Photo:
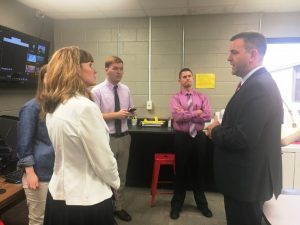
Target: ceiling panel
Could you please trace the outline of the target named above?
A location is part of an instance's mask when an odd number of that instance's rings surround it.
[[[105,11],[104,13],[105,17],[109,18],[113,18],[128,17],[132,17],[132,15],[135,15],[135,17],[144,17],[145,15],[145,13],[143,11],[139,10],[126,10],[118,11],[115,10],[111,11]]]
[[[211,6],[219,6],[230,5],[237,4],[238,2],[238,0],[189,0],[188,2],[190,7],[194,7]]]
[[[187,15],[213,14],[220,13],[267,12],[300,12],[300,0],[16,0],[32,8],[42,12],[45,15],[54,19],[90,18],[121,17],[135,17],[158,16]]]
[[[141,10],[141,8],[138,0],[89,0],[99,9],[105,11],[109,11],[116,10],[114,11],[132,10]]]
[[[141,6],[146,9],[150,9],[167,8],[181,8],[185,7],[185,9],[188,5],[188,0],[139,0]]]
[[[150,16],[150,15],[153,16],[169,16],[182,15],[186,15],[188,10],[187,8],[159,8],[149,9],[146,10],[146,14]]]

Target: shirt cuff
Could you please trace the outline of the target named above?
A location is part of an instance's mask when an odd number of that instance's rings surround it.
[[[21,167],[25,167],[32,166],[36,163],[34,163],[34,159],[32,155],[28,155],[30,156],[27,156],[23,158],[18,161],[18,166]]]

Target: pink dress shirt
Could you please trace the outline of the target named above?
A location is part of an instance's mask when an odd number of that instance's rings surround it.
[[[170,108],[173,119],[173,126],[176,131],[189,132],[189,126],[190,126],[189,122],[193,122],[196,126],[196,130],[199,131],[204,128],[204,123],[211,120],[211,108],[208,101],[207,97],[203,94],[198,92],[193,89],[190,93],[192,94],[193,107],[193,111],[190,112],[188,108],[188,99],[187,92],[184,90],[181,91],[172,96],[170,102]],[[197,115],[196,110],[200,109],[203,111],[201,115]]]

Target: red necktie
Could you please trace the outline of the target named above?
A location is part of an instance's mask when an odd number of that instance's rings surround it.
[[[234,91],[237,92],[240,88],[242,83],[240,82],[242,81],[240,81],[237,86],[236,90]]]

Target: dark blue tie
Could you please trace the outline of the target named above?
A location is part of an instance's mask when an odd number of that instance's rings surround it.
[[[114,94],[115,106],[115,110],[113,111],[117,112],[120,111],[120,103],[118,94],[117,90],[118,86],[116,86],[118,85],[114,86]],[[115,119],[115,131],[117,135],[121,134],[121,120],[119,119]]]

